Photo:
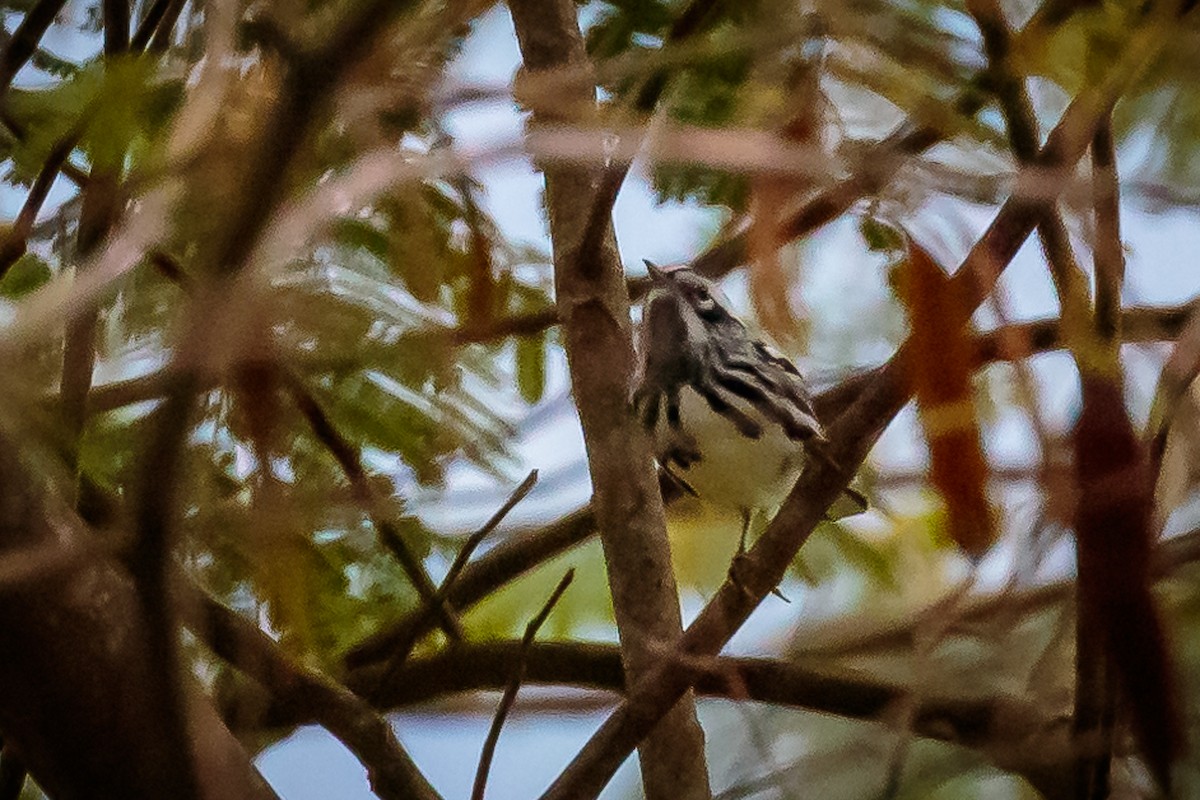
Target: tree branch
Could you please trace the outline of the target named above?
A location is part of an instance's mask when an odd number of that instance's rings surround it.
[[[435,607],[449,608],[447,598],[477,547],[493,532],[513,508],[524,499],[536,484],[538,473],[536,469],[530,472],[526,478],[483,526],[469,537],[459,550],[434,598],[417,612],[416,624],[409,628],[410,635],[398,641],[392,649],[386,666],[382,673],[381,685],[388,683],[399,670],[425,632],[426,621],[433,615]]]
[[[168,579],[184,445],[191,426],[191,408],[201,385],[198,366],[205,363],[214,327],[213,312],[228,309],[228,298],[240,294],[231,284],[251,256],[255,244],[284,195],[289,169],[299,149],[318,122],[326,119],[332,95],[347,71],[373,49],[396,16],[411,4],[392,0],[370,0],[355,6],[334,23],[322,47],[285,66],[279,92],[243,152],[246,158],[242,192],[231,200],[220,219],[214,221],[214,234],[204,241],[201,259],[211,280],[193,294],[183,329],[184,336],[171,362],[177,373],[168,383],[165,400],[152,415],[136,485],[135,544],[131,564],[147,626],[151,653],[157,665],[150,686],[166,721],[164,734],[174,745],[176,786],[171,795],[186,800],[196,796],[196,785],[186,745],[186,716],[179,687],[183,678],[178,647],[178,629]]]
[[[804,542],[862,462],[879,434],[909,399],[906,364],[913,348],[906,343],[869,385],[862,395],[829,429],[829,460],[819,460],[802,475],[784,506],[747,555],[747,562],[738,587],[727,581],[684,634],[680,651],[695,655],[713,655],[719,651],[762,599],[775,587]],[[596,796],[629,753],[695,680],[688,670],[657,667],[634,685],[628,696],[544,795],[544,800],[562,800]],[[1069,106],[1040,153],[1039,165],[1049,170],[1067,171],[1080,159],[1104,113],[1164,43],[1158,26],[1144,23],[1132,33],[1126,50],[1098,84],[1083,91]],[[981,303],[1044,212],[1045,201],[1018,191],[1004,206],[951,281],[964,302],[953,305],[960,324],[966,324],[970,312]],[[1147,14],[1157,23],[1162,14]]]
[[[593,505],[600,533],[618,631],[628,672],[634,681],[648,673],[680,637],[681,617],[662,504],[647,435],[628,411],[634,364],[629,298],[610,218],[603,219],[603,237],[588,251],[587,229],[596,176],[593,170],[568,164],[544,168],[555,273],[556,297],[573,392],[582,425],[594,495]],[[676,697],[653,732],[639,743],[643,787],[649,800],[707,800],[711,799],[703,736],[691,698],[684,692]],[[508,0],[525,69],[535,73],[588,64],[575,6],[571,0]],[[555,106],[539,106],[534,121],[540,125],[561,120],[569,112],[595,113],[595,86],[583,83],[560,92]]]
[[[410,582],[438,624],[452,641],[462,640],[463,636],[461,624],[430,578],[421,560],[415,556],[393,523],[380,512],[380,505],[362,462],[357,448],[339,433],[324,410],[300,380],[287,369],[281,369],[285,385],[295,405],[308,422],[314,434],[339,464],[351,485],[355,498],[366,511],[384,546],[402,567]]]
[[[487,780],[500,732],[517,695],[520,686],[525,676],[528,654],[533,645],[537,632],[574,578],[574,568],[567,571],[559,582],[538,613],[528,624],[518,648],[516,663],[502,696],[483,746],[472,789],[471,800],[484,800]]]
[[[590,508],[584,508],[544,527],[514,534],[468,566],[446,596],[452,607],[460,611],[466,610],[496,590],[548,560],[585,541],[595,533],[595,521]],[[976,338],[975,356],[977,368],[991,363],[1059,349],[1063,346],[1059,320],[1040,320],[1011,326],[1006,330],[989,332]],[[1196,302],[1170,308],[1131,308],[1122,313],[1122,333],[1126,343],[1170,340],[1178,336],[1193,309],[1197,308]],[[354,668],[385,658],[401,642],[428,632],[432,627],[429,620],[414,612],[406,615],[380,633],[369,638],[351,650],[346,658],[347,667]],[[814,406],[820,419],[828,423],[848,407],[877,373],[877,369],[850,378],[815,396]],[[115,399],[128,400],[132,386],[118,385],[112,389]],[[1012,352],[1005,342],[1016,340],[1028,343],[1019,354]],[[670,498],[675,489],[669,482],[659,482],[665,498]]]
[[[818,629],[807,631],[803,639],[810,644],[803,647],[802,655],[824,658],[856,658],[888,650],[913,648],[921,626],[926,624],[930,615],[940,613],[944,598],[938,598],[926,607],[874,630],[856,634],[853,638],[845,639],[846,625],[828,626],[833,635],[832,641]],[[967,631],[998,616],[1018,618],[1034,614],[1070,600],[1073,596],[1075,581],[1059,581],[1019,593],[1007,592],[976,598],[958,607],[956,625],[948,632]],[[1192,531],[1160,543],[1156,551],[1153,564],[1154,574],[1159,579],[1171,576],[1181,568],[1200,560],[1200,531]],[[952,589],[948,596],[953,596],[957,589]]]
[[[65,0],[38,0],[31,10],[27,13],[9,41],[3,53],[0,53],[0,101],[2,101],[15,76],[34,54],[41,40],[65,4]]]
[[[277,644],[251,622],[212,598],[180,573],[175,580],[186,625],[218,656],[254,679],[270,692],[273,700],[280,708],[323,726],[342,742],[366,769],[373,791],[384,800],[436,800],[440,797],[424,777],[396,737],[391,725],[362,698],[315,670],[295,664],[285,655]]]

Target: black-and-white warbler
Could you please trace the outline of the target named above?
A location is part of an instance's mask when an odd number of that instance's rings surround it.
[[[740,552],[744,551],[747,532],[756,514],[769,514],[778,508],[796,481],[808,458],[825,442],[824,430],[814,414],[808,389],[794,364],[755,336],[734,316],[715,285],[686,267],[662,269],[646,261],[653,285],[645,304],[639,339],[641,370],[632,405],[640,421],[653,435],[658,463],[686,489],[710,503],[740,511],[743,521]],[[827,514],[834,519],[866,511],[865,497],[850,488]]]

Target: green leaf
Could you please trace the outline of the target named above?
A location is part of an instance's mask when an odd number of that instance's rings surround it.
[[[893,226],[872,216],[865,216],[860,219],[859,232],[868,248],[871,252],[890,253],[895,253],[903,251],[906,245],[904,233]]]
[[[546,337],[543,333],[533,336],[526,336],[518,340],[516,351],[516,370],[517,384],[522,398],[531,405],[541,400],[544,395],[546,384]]]
[[[52,276],[52,272],[47,262],[35,254],[27,253],[17,260],[9,269],[0,282],[0,296],[14,300],[22,298],[32,293],[48,282]]]

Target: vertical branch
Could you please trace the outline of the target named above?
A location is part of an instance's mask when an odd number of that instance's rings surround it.
[[[597,177],[594,171],[572,165],[544,169],[555,270],[555,288],[573,389],[583,429],[594,492],[593,499],[627,674],[632,684],[647,674],[680,639],[681,617],[661,498],[647,437],[628,410],[634,359],[628,295],[610,218],[603,219],[603,234],[594,250],[584,250]],[[681,693],[672,710],[640,745],[643,784],[649,800],[707,798],[711,796],[701,731],[690,693]],[[526,71],[535,72],[583,65],[587,58],[572,0],[510,0],[509,4]],[[595,87],[581,86],[571,93],[561,92],[557,105],[538,107],[534,118],[540,123],[568,121],[575,113],[595,111]]]
[[[1115,699],[1102,627],[1084,610],[1083,582],[1076,585],[1076,683],[1073,731],[1077,741],[1086,742],[1075,762],[1075,788],[1077,800],[1102,800],[1109,797],[1115,705]],[[1124,256],[1120,238],[1119,191],[1111,113],[1097,127],[1091,146],[1095,238],[1093,253],[1096,286],[1095,329],[1102,346],[1116,357],[1120,333],[1120,297],[1124,274]]]
[[[1048,204],[1038,227],[1063,308],[1063,330],[1081,378],[1083,413],[1073,433],[1079,499],[1074,518],[1077,548],[1076,673],[1074,732],[1083,745],[1075,766],[1075,789],[1078,800],[1094,800],[1107,796],[1112,740],[1112,691],[1108,673],[1110,663],[1117,667],[1130,703],[1139,742],[1163,788],[1169,785],[1169,761],[1178,751],[1181,733],[1177,715],[1173,713],[1172,666],[1161,621],[1151,595],[1148,562],[1151,545],[1150,517],[1152,486],[1144,448],[1139,447],[1121,397],[1122,379],[1116,335],[1122,266],[1111,120],[1114,98],[1101,107],[1091,142],[1095,174],[1097,309],[1093,318],[1087,288],[1072,255],[1060,215]],[[1022,78],[1012,73],[1007,62],[1009,32],[997,0],[970,0],[968,7],[980,26],[1013,150],[1022,166],[1036,164],[1036,122]],[[1093,82],[1103,77],[1103,65],[1093,52],[1089,54],[1088,77]],[[1118,479],[1123,490],[1115,493],[1101,484]],[[1140,652],[1136,660],[1127,655],[1132,649]],[[1107,306],[1101,315],[1100,294]]]
[[[1096,323],[1099,334],[1106,343],[1120,341],[1121,290],[1124,281],[1125,265],[1121,233],[1119,203],[1120,197],[1111,114],[1097,130],[1092,143],[1092,174],[1095,233],[1094,264],[1096,279]]]
[[[213,317],[226,310],[229,285],[247,263],[262,232],[285,193],[285,177],[300,148],[318,122],[325,121],[332,97],[346,71],[374,48],[397,15],[409,7],[409,3],[392,0],[367,0],[347,10],[318,48],[296,53],[285,66],[279,97],[263,114],[262,123],[242,153],[245,157],[244,191],[229,202],[201,259],[211,280],[192,295],[185,323],[184,334],[172,361],[177,375],[168,385],[164,399],[151,418],[136,485],[135,540],[130,563],[135,579],[149,647],[155,666],[153,683],[147,690],[160,705],[163,736],[171,746],[176,789],[167,797],[194,798],[197,791],[187,729],[188,715],[182,700],[190,677],[180,668],[177,619],[169,579],[184,447],[191,425],[191,412],[197,392],[203,387],[197,366],[205,363],[214,328],[223,325]]]

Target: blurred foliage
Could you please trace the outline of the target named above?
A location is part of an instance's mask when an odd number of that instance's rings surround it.
[[[250,265],[262,285],[247,289],[246,329],[204,384],[186,441],[180,496],[184,563],[208,590],[266,628],[295,658],[339,674],[346,651],[418,606],[417,594],[380,541],[371,516],[388,519],[437,580],[469,531],[433,524],[430,506],[491,495],[451,484],[510,486],[521,473],[534,417],[565,404],[559,342],[551,330],[500,340],[490,326],[551,306],[549,248],[516,241],[490,214],[497,199],[472,174],[446,177],[432,171],[311,225],[312,240],[280,263]],[[813,237],[814,248],[841,247],[835,281],[821,252],[783,251],[790,263],[768,287],[814,317],[791,341],[836,377],[885,357],[905,333],[893,281],[906,256],[901,224],[942,213],[939,198],[978,204],[980,195],[929,182],[929,174],[991,181],[999,198],[1012,167],[994,103],[964,118],[954,102],[987,85],[979,36],[963,3],[928,0],[717,3],[701,38],[667,43],[685,0],[600,0],[580,6],[601,92],[600,123],[619,128],[651,122],[636,98],[660,73],[670,76],[655,114],[686,127],[774,133],[793,143],[798,121],[812,124],[812,144],[830,155],[829,175],[785,176],[785,189],[801,196],[850,170],[904,118],[937,128],[948,142],[852,211],[840,239]],[[86,176],[92,170],[119,174],[131,209],[160,189],[172,196],[168,224],[152,238],[167,263],[148,256],[99,295],[96,394],[127,388],[123,402],[95,410],[77,443],[54,418],[65,337],[60,324],[42,326],[10,350],[2,421],[66,474],[69,463],[124,511],[141,489],[136,483],[161,382],[146,390],[178,353],[186,312],[211,275],[237,265],[215,263],[212,241],[241,220],[229,218],[258,156],[249,146],[284,88],[277,62],[245,26],[233,32],[225,85],[204,85],[208,37],[201,8],[185,14],[168,52],[108,59],[41,46],[5,100],[0,153],[10,210],[17,208],[57,147],[85,177],[59,178],[22,255],[0,276],[0,321],[19,318],[80,270],[76,249]],[[875,465],[862,476],[877,509],[868,519],[819,526],[781,588],[794,602],[795,655],[817,647],[806,635],[823,619],[844,639],[911,617],[978,574],[954,547],[950,519],[922,475],[897,489]],[[399,153],[416,165],[451,148],[455,105],[441,95],[471,25],[447,4],[426,3],[354,74],[272,187],[272,213],[301,204],[373,153]],[[711,724],[751,728],[713,769],[747,785],[767,780],[766,792],[875,797],[887,776],[849,768],[867,755],[882,765],[903,745],[884,727],[756,708]],[[890,651],[841,660],[891,680],[912,680],[971,695],[987,688],[1061,704],[1071,676],[1063,609],[1056,606],[945,638],[924,657]],[[1127,196],[1156,208],[1189,208],[1200,202],[1200,87],[1194,79],[1198,30],[1193,17],[1115,109],[1118,139],[1147,153],[1133,170]],[[517,637],[568,566],[577,576],[543,632],[545,639],[614,638],[600,545],[595,540],[541,564],[464,615],[471,638]],[[1042,132],[1121,47],[1138,4],[1102,0],[1019,42],[1009,65],[1032,80]],[[910,746],[896,797],[1035,797],[1032,788],[965,749],[921,741]],[[733,516],[685,499],[670,509],[670,534],[686,607],[709,597],[726,577],[741,522]],[[651,175],[658,200],[696,204],[733,223],[748,211],[754,194],[749,176],[698,163],[659,163]],[[1200,669],[1200,594],[1191,568],[1162,583],[1186,670]],[[288,387],[305,391],[364,466],[372,502],[365,502]],[[971,386],[987,440],[1016,406],[1008,376],[989,373]],[[277,3],[281,26],[318,39],[336,3]],[[901,432],[880,446],[922,469],[928,454],[924,441]],[[1002,542],[1033,553],[1052,537],[1003,520]],[[61,26],[96,33],[101,23],[96,4],[69,4]],[[239,680],[232,669],[197,649],[211,686]],[[265,378],[249,386],[244,369],[265,363]],[[1033,5],[1005,3],[1022,24]],[[5,2],[12,22],[33,3]],[[1022,500],[1037,507],[1044,498],[1026,483]],[[754,737],[781,744],[768,759]],[[1182,504],[1195,475],[1171,494]],[[171,144],[195,138],[182,155]]]

